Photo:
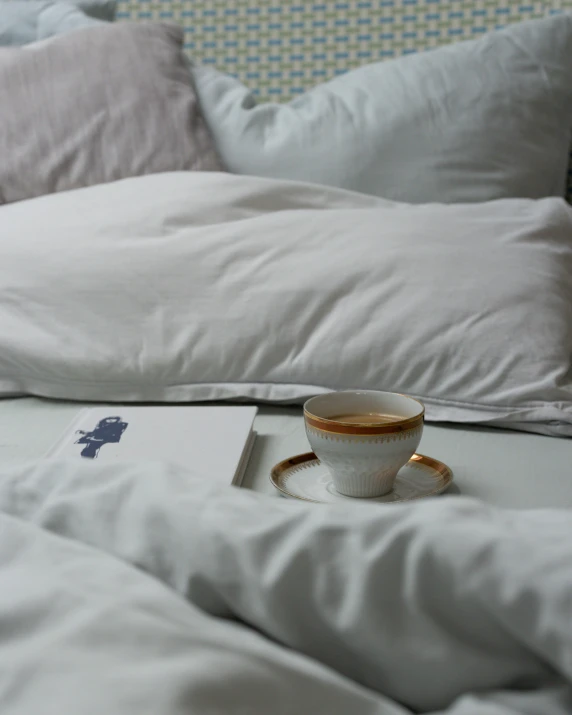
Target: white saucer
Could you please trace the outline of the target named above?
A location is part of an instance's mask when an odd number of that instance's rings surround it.
[[[453,479],[452,470],[440,461],[418,454],[413,455],[411,459],[399,472],[391,492],[381,497],[367,498],[348,497],[337,492],[327,467],[323,466],[312,451],[283,461],[273,467],[270,479],[277,490],[285,496],[311,502],[328,503],[338,503],[342,501],[358,501],[388,503],[407,501],[440,494],[450,485]]]

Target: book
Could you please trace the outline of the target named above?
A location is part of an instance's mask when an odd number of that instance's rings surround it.
[[[101,462],[132,460],[170,461],[187,466],[213,480],[237,486],[241,484],[255,439],[253,424],[258,408],[249,406],[133,407],[112,406],[81,409],[59,440],[46,454],[46,458],[62,457]]]

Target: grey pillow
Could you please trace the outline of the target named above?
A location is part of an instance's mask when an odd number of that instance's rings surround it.
[[[0,46],[20,46],[36,41],[38,37],[38,28],[39,20],[43,13],[52,6],[52,2],[40,2],[36,0],[0,0]],[[80,9],[87,17],[105,21],[111,21],[115,18],[116,4],[115,0],[69,0],[70,4]]]
[[[152,173],[185,170],[223,170],[201,113],[182,50],[183,31],[175,26],[146,24],[108,24],[74,32],[22,48],[0,48],[0,95],[6,98],[0,106],[0,204],[61,191]]]
[[[478,39],[399,59],[365,66],[317,87],[286,104],[257,104],[253,94],[239,81],[207,67],[194,67],[195,80],[203,109],[223,160],[230,171],[269,177],[311,181],[407,202],[473,202],[512,197],[538,198],[564,194],[572,127],[572,15],[565,14],[541,20],[521,23]]]

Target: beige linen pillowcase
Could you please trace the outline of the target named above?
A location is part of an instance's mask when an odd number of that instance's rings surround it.
[[[202,114],[182,50],[183,31],[174,25],[144,24],[108,24],[84,29],[22,48],[0,48],[0,93],[4,98],[0,107],[0,203],[7,203],[38,196],[151,173],[186,170],[223,170]]]

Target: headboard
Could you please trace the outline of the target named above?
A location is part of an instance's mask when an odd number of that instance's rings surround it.
[[[119,0],[118,20],[162,20],[181,24],[185,29],[186,50],[195,58],[236,76],[255,90],[261,100],[286,101],[320,82],[363,64],[395,57],[474,37],[507,24],[572,9],[572,0],[548,0],[544,3],[519,0],[281,0]],[[572,196],[572,174],[570,184]]]

